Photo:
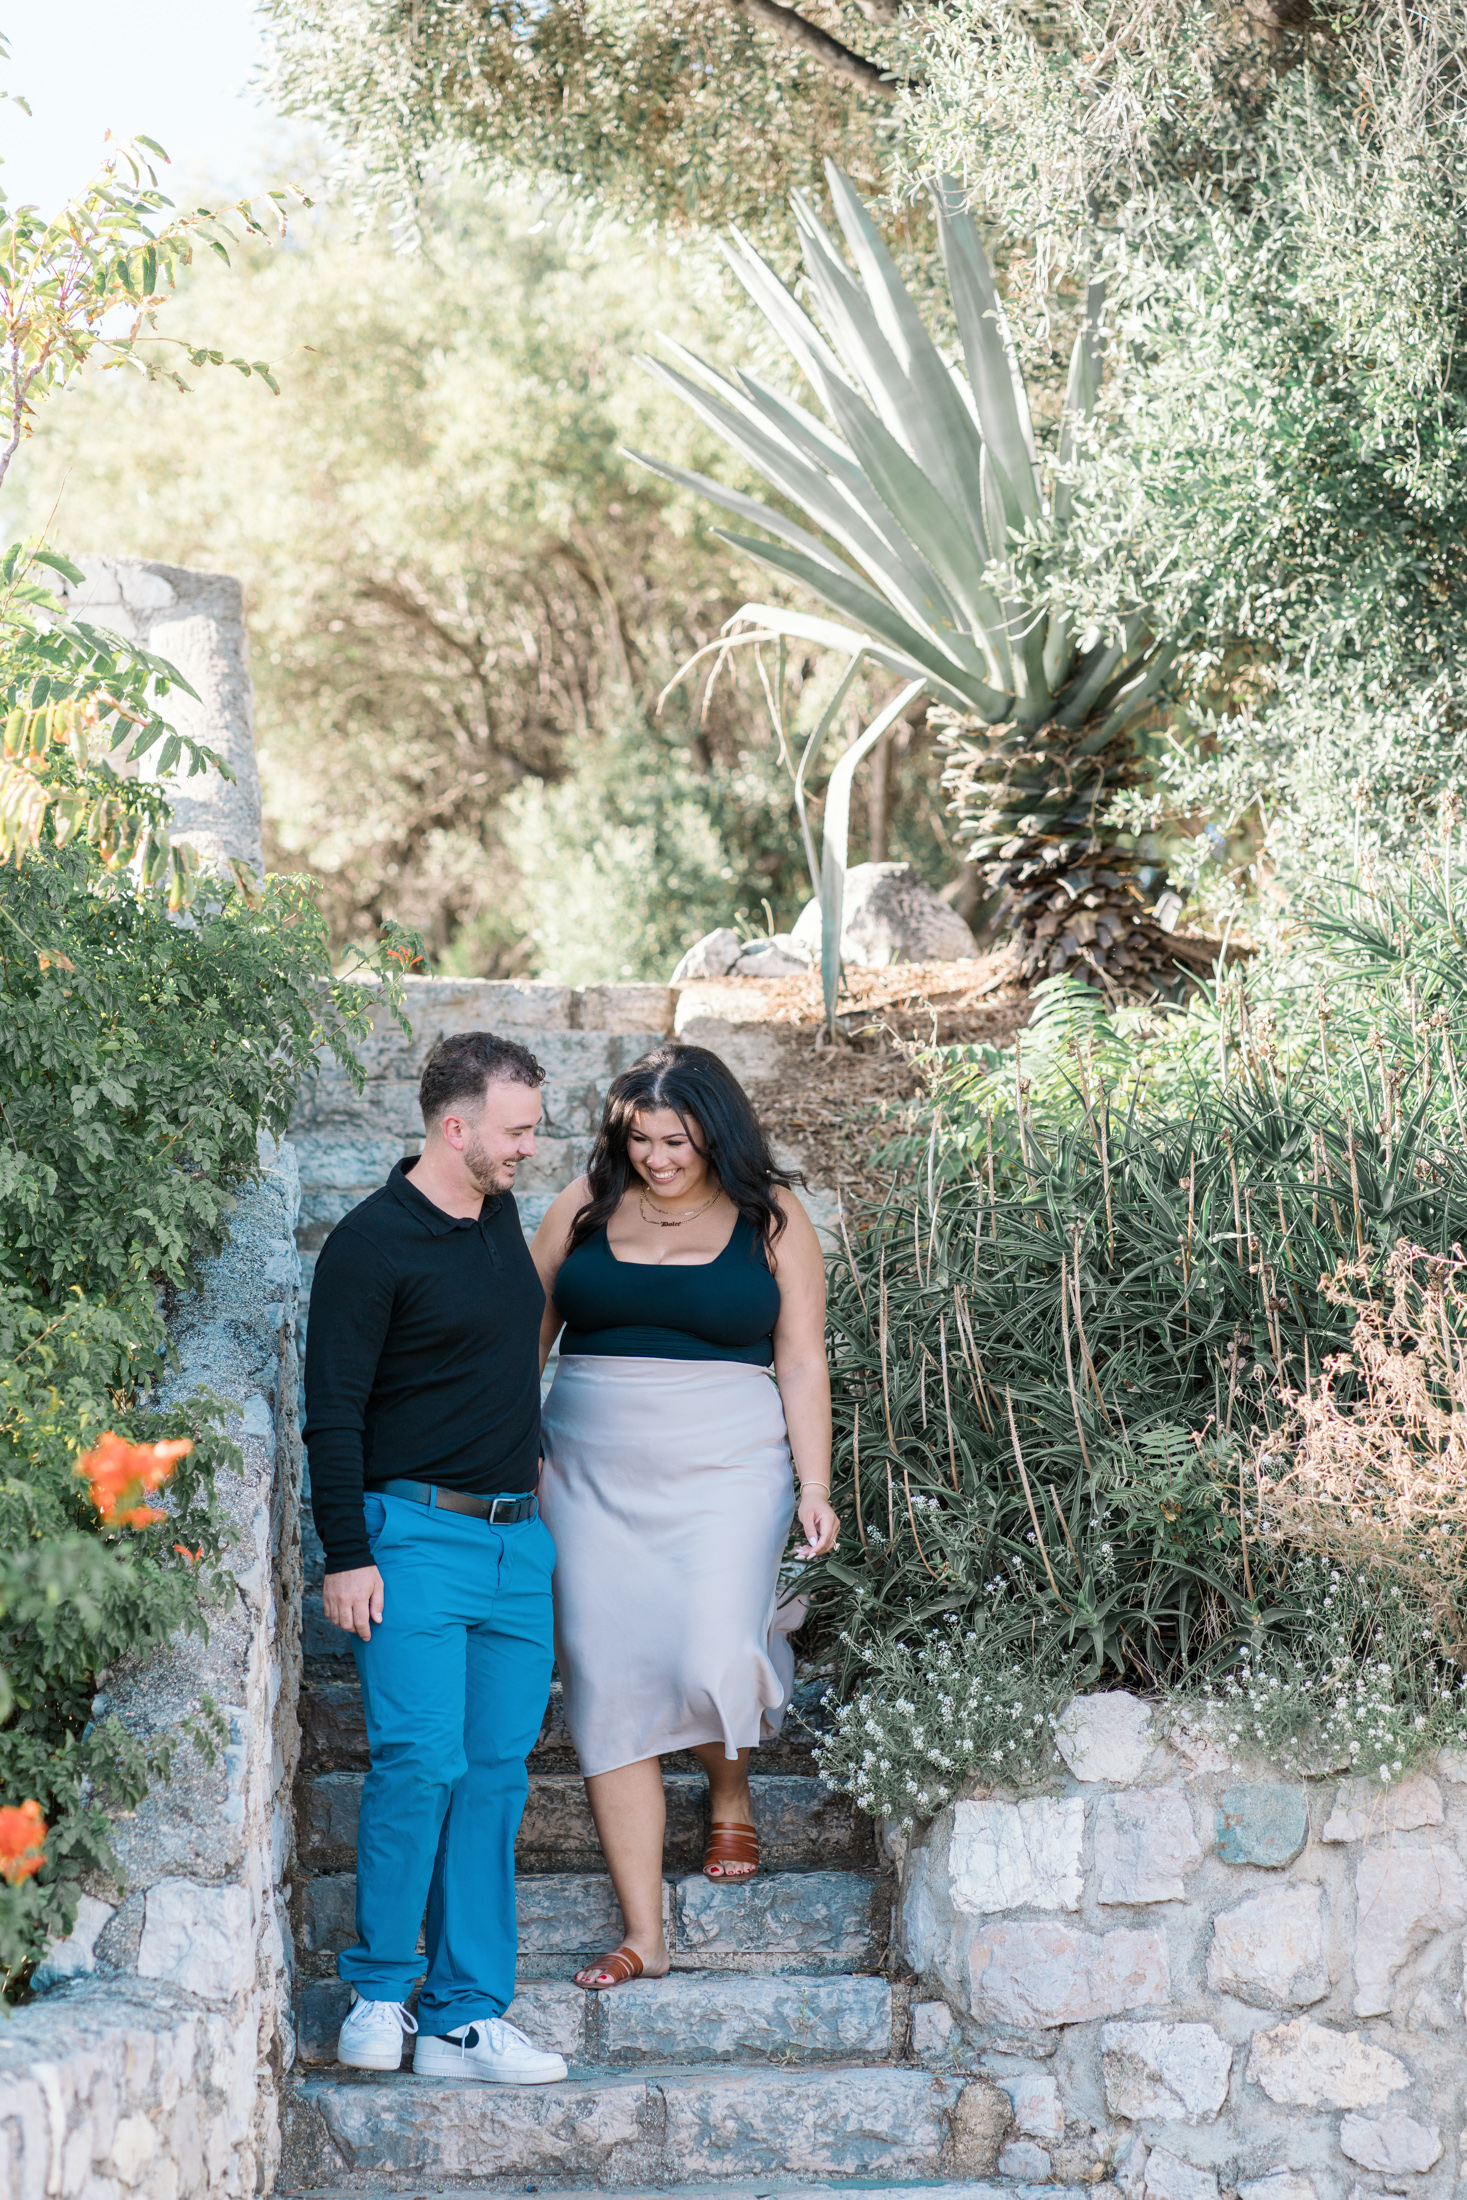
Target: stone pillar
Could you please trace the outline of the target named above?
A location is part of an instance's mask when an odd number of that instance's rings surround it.
[[[69,613],[137,643],[172,663],[197,693],[197,701],[176,687],[161,703],[162,716],[178,731],[213,749],[232,769],[232,784],[214,770],[190,778],[182,767],[166,777],[176,836],[192,844],[206,866],[220,867],[235,858],[263,877],[260,791],[254,750],[252,693],[241,584],[232,577],[149,561],[92,556],[77,561],[87,577],[82,584],[62,584]],[[143,759],[142,776],[157,777],[153,760]]]

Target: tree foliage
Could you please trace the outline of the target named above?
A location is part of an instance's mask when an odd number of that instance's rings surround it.
[[[367,202],[393,206],[407,231],[415,234],[421,181],[435,161],[461,162],[493,178],[544,183],[558,195],[593,199],[637,226],[650,222],[681,230],[736,221],[757,232],[782,229],[789,189],[816,182],[828,154],[868,184],[876,179],[891,101],[874,74],[904,52],[893,5],[848,6],[816,0],[799,11],[732,0],[671,0],[652,8],[631,0],[492,0],[267,0],[265,13],[274,51],[270,90],[281,109],[306,116],[345,148],[350,176]],[[872,75],[831,70],[831,53],[787,35],[804,24],[866,59]]]
[[[767,771],[768,721],[753,669],[674,695],[655,720],[655,697],[684,657],[714,638],[740,599],[737,566],[691,498],[671,493],[619,455],[622,442],[648,444],[700,465],[712,444],[632,363],[660,329],[722,355],[727,305],[706,258],[549,222],[522,200],[484,200],[464,186],[443,209],[431,255],[399,260],[325,215],[302,220],[293,250],[190,276],[188,310],[208,330],[231,330],[278,361],[283,394],[265,406],[225,383],[206,411],[118,381],[75,392],[41,429],[17,473],[28,520],[57,508],[70,539],[231,570],[245,581],[270,861],[311,874],[336,942],[370,938],[387,912],[411,922],[455,969],[520,969],[544,951],[538,901],[559,891],[547,877],[522,890],[505,823],[510,796],[559,789],[584,768],[601,787],[640,768],[650,785],[618,794],[644,807],[670,770],[718,862],[699,866],[712,900],[680,899],[676,940],[667,920],[646,937],[635,975],[665,975],[664,950],[769,898],[787,923],[808,891],[786,792],[773,779],[767,816],[750,792]],[[908,745],[897,774],[889,844],[940,882],[958,866],[932,822],[934,774]],[[623,939],[605,975],[619,975],[630,950]],[[639,762],[628,728],[649,727]],[[561,844],[550,829],[536,868]]]
[[[1462,789],[1464,349],[1467,253],[1461,192],[1467,125],[1459,59],[1467,20],[1457,0],[1404,9],[1223,7],[1178,0],[1137,13],[1054,1],[1015,13],[979,0],[961,0],[928,25],[923,82],[904,101],[900,152],[907,184],[941,164],[956,171],[973,200],[1030,237],[1036,294],[1060,272],[1108,271],[1116,342],[1085,502],[1095,615],[1115,620],[1141,589],[1188,651],[1182,667],[1193,705],[1161,756],[1151,792],[1121,806],[1132,825],[1187,813],[1235,857],[1239,826],[1291,886],[1369,855],[1397,859]],[[1187,869],[1205,878],[1215,863],[1205,838]]]

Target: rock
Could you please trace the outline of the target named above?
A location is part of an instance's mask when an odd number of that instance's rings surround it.
[[[799,1873],[762,1873],[748,1884],[716,1882],[695,1874],[676,1883],[672,1890],[676,1948],[723,1953],[839,1953],[858,1963],[873,1958],[876,1952],[876,1912],[880,1897],[879,1883],[867,1875],[852,1872],[820,1871]]]
[[[124,2185],[135,2187],[141,2183],[157,2152],[157,2133],[151,2120],[143,2114],[134,2114],[120,2119],[113,2137],[110,2153],[110,2164]]]
[[[1329,1990],[1330,1976],[1324,1961],[1320,1887],[1305,1882],[1267,1890],[1215,1916],[1206,1976],[1210,1987],[1258,2007],[1276,2009],[1306,2006],[1322,1998]]]
[[[1349,2109],[1378,2105],[1411,2082],[1410,2072],[1397,2058],[1360,2033],[1338,2031],[1302,2017],[1254,2036],[1247,2074],[1274,2103],[1312,2107],[1326,2106]]]
[[[85,577],[81,582],[67,582],[65,588],[69,607],[85,613],[105,605],[119,604],[123,601],[119,574],[114,560],[88,555],[74,561]]]
[[[163,1879],[148,1889],[137,1967],[139,1977],[165,1980],[212,2003],[227,2001],[253,1983],[255,1972],[255,1918],[248,1888],[237,1885],[210,1886],[183,1879]]]
[[[1355,2015],[1364,2016],[1386,2013],[1390,2010],[1392,1982],[1403,1965],[1431,1937],[1460,1927],[1467,1918],[1467,1876],[1456,1853],[1442,1842],[1418,1846],[1391,1841],[1366,1849],[1356,1867]]]
[[[1081,1849],[1084,1831],[1084,1802],[1077,1797],[1063,1800],[1039,1799],[1019,1802],[959,1801],[954,1807],[948,1850],[948,1872],[952,1907],[966,1915],[981,1915],[1019,1908],[1074,1911],[1082,1897]]]
[[[916,2003],[913,2010],[912,2037],[912,2053],[915,2060],[924,2061],[944,2059],[953,2052],[955,2044],[956,2022],[948,2005],[940,2000]]]
[[[753,977],[772,980],[806,973],[812,967],[809,952],[792,934],[786,933],[751,940],[745,943],[729,974],[738,977]]]
[[[1424,2173],[1436,2163],[1444,2150],[1439,2127],[1425,2125],[1406,2115],[1399,2114],[1373,2119],[1350,2113],[1342,2119],[1339,2138],[1341,2151],[1351,2160],[1369,2170],[1384,2173]]]
[[[518,1947],[526,1955],[594,1953],[617,1945],[625,1928],[610,1880],[600,1874],[558,1873],[520,1877],[516,1885]],[[319,1880],[307,1883],[307,1920],[311,1918],[310,1898],[314,1890],[331,1883]],[[355,1884],[351,1879],[350,1933],[355,1933]]]
[[[1110,2112],[1133,2121],[1152,2118],[1198,2125],[1214,2121],[1225,2101],[1232,2058],[1231,2046],[1209,2025],[1198,2023],[1107,2023],[1102,2030],[1102,2076]]]
[[[1218,2200],[1219,2185],[1216,2172],[1198,2168],[1165,2149],[1155,2147],[1148,2156],[1145,2171],[1145,2189],[1150,2200]]]
[[[334,2063],[337,2037],[350,2005],[350,1986],[338,1977],[306,1980],[298,1989],[295,2005],[297,2055],[301,2065],[312,2066]]]
[[[964,2084],[952,2114],[950,2150],[955,2165],[966,2178],[988,2176],[997,2166],[1000,2150],[1011,2128],[1011,2108],[1005,2092],[991,2079],[986,2077]]]
[[[1238,2186],[1239,2200],[1318,2200],[1317,2191],[1312,2179],[1301,2173],[1284,2170],[1275,2170],[1259,2178],[1242,2182]]]
[[[623,1038],[644,1037],[649,1044],[671,1033],[675,1004],[669,985],[642,981],[607,981],[573,989],[571,1004],[571,1024],[576,1030],[611,1032]]]
[[[1188,1768],[1194,1773],[1215,1773],[1229,1770],[1232,1762],[1227,1750],[1215,1737],[1205,1722],[1174,1712],[1167,1722],[1166,1739]]]
[[[855,966],[877,967],[895,963],[962,960],[978,956],[977,942],[968,926],[907,863],[865,863],[846,872],[842,913],[841,960]],[[794,926],[793,937],[817,963],[821,952],[821,918],[818,900],[808,902]]]
[[[1146,2170],[1149,2154],[1145,2141],[1139,2132],[1133,2130],[1122,2133],[1116,2141],[1112,2162],[1112,2181],[1117,2189],[1130,2200],[1130,2196],[1144,2194]]]
[[[568,2061],[579,2062],[585,2058],[586,2019],[590,1997],[567,1981],[519,1981],[505,2017],[524,2031],[542,2051],[561,2053]]]
[[[1102,1905],[1133,1904],[1179,1900],[1187,1896],[1183,1873],[1200,1862],[1203,1853],[1195,1835],[1190,1807],[1183,1796],[1163,1789],[1102,1796],[1096,1808],[1094,1830],[1094,1860],[1097,1882],[1095,1898]]]
[[[70,1934],[52,1943],[33,1974],[32,1984],[36,1991],[42,1992],[70,1978],[89,1973],[95,1968],[97,1937],[115,1913],[115,1906],[83,1894],[78,1903],[76,1918]]]
[[[704,936],[687,949],[673,970],[668,984],[676,986],[695,979],[720,978],[731,974],[743,951],[744,943],[732,927],[721,927]]]
[[[1056,2140],[1064,2137],[1065,2117],[1057,2082],[1053,2077],[1026,2071],[1018,2076],[1000,2078],[999,2082],[1010,2100],[1016,2129],[1025,2136],[1042,2140]]]
[[[1156,1932],[1124,1930],[1100,1935],[1038,1920],[994,1922],[976,1931],[967,1951],[972,2013],[989,2021],[1041,2030],[1167,2002],[1171,1990],[1165,1943]]]
[[[301,2190],[303,2177],[330,2170],[335,2189],[431,2191],[458,2184],[483,2187],[487,2164],[497,2185],[532,2183],[556,2190],[608,2187],[645,2191],[678,2184],[790,2182],[800,2187],[829,2178],[889,2186],[939,2179],[950,2144],[961,2174],[978,2174],[987,2133],[981,2096],[992,2087],[954,2088],[919,2069],[849,2067],[837,2070],[726,2069],[599,2073],[540,2088],[479,2086],[364,2075],[360,2083],[316,2075],[296,2087],[281,2172],[282,2190]]]
[[[600,2004],[599,2058],[609,2061],[684,2062],[741,2058],[854,2061],[886,2059],[891,2053],[891,1993],[887,1981],[873,1976],[821,1977],[676,1973],[608,1995]],[[572,1988],[582,2006],[587,1997]],[[531,1990],[520,1987],[517,1999]]]
[[[996,2166],[1000,2176],[1024,2183],[1044,2183],[1049,2181],[1052,2171],[1051,2155],[1035,2142],[1025,2137],[1007,2142],[998,2152]]]
[[[1242,1783],[1227,1789],[1220,1798],[1217,1816],[1217,1854],[1223,1862],[1277,1868],[1288,1864],[1302,1849],[1308,1837],[1308,1811],[1304,1792],[1297,1788],[1272,1784]]]
[[[1440,1789],[1431,1777],[1419,1773],[1387,1789],[1363,1779],[1347,1780],[1338,1790],[1334,1807],[1320,1837],[1326,1843],[1354,1842],[1375,1835],[1443,1824],[1444,1812]]]
[[[177,591],[158,571],[139,563],[118,561],[117,574],[123,599],[133,610],[152,612],[168,607],[177,600]]]
[[[1055,1724],[1056,1747],[1076,1779],[1082,1783],[1107,1782],[1125,1786],[1139,1778],[1153,1745],[1153,1719],[1149,1707],[1124,1690],[1075,1698]]]
[[[223,869],[234,858],[262,876],[261,800],[253,732],[253,697],[241,583],[230,576],[132,561],[121,573],[121,592],[132,607],[145,646],[175,664],[195,693],[176,686],[167,698],[165,715],[175,730],[214,750],[232,773],[227,781],[214,766],[190,777],[186,758],[161,779],[178,837],[194,845],[205,864]],[[141,769],[151,777],[156,767],[151,758]]]

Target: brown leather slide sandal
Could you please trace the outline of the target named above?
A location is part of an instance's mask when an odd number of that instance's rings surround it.
[[[583,1990],[600,1992],[642,1976],[644,1967],[641,1957],[628,1945],[624,1945],[585,1968],[592,1974],[605,1973],[604,1979],[592,1978]]]
[[[732,1882],[752,1877],[759,1870],[760,1858],[758,1833],[754,1826],[742,1822],[712,1821],[702,1866],[703,1874],[717,1881],[728,1880]],[[747,1870],[731,1871],[730,1866],[744,1866]]]

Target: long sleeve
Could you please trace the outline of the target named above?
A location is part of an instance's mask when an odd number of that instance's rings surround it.
[[[332,1574],[373,1564],[366,1537],[363,1504],[366,1416],[393,1309],[396,1282],[391,1265],[363,1233],[346,1225],[335,1230],[320,1254],[312,1286],[305,1371],[307,1417],[304,1435],[309,1457],[313,1516],[326,1556],[326,1570]]]

